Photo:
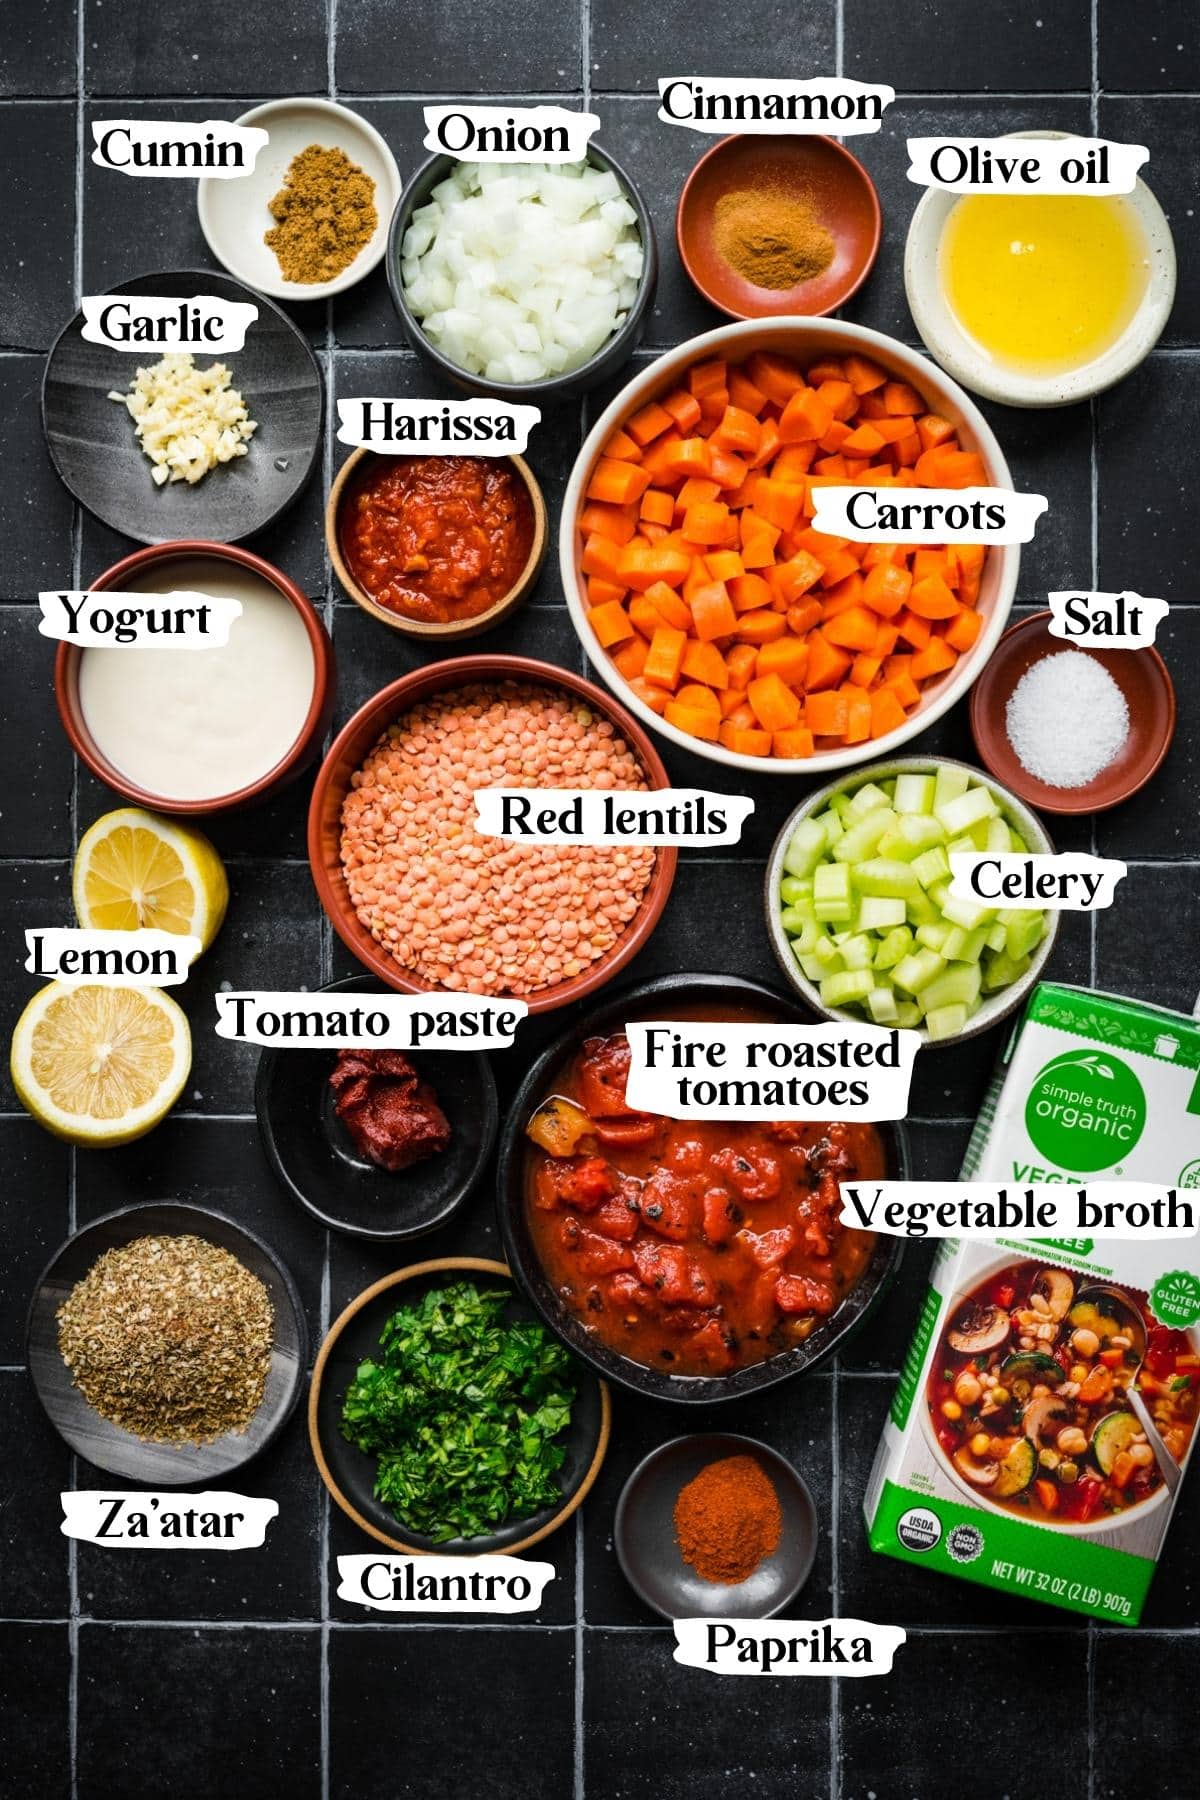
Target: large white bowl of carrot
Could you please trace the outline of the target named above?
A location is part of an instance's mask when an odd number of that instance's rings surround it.
[[[961,388],[926,358],[880,333],[835,320],[793,318],[736,323],[699,336],[658,358],[623,389],[593,426],[574,465],[561,515],[560,558],[568,610],[586,652],[605,682],[643,721],[673,743],[727,766],[788,774],[823,774],[893,750],[922,732],[968,691],[1005,627],[1017,586],[1019,547],[960,544],[926,547],[852,543],[813,531],[814,489],[828,483],[916,487],[1012,486],[1007,463],[986,420]]]

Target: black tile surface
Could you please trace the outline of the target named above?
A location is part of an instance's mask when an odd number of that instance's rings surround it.
[[[274,1182],[252,1121],[256,1050],[219,1043],[212,1030],[218,988],[314,987],[359,968],[320,915],[304,849],[311,772],[267,806],[210,822],[233,889],[228,923],[184,993],[195,1039],[195,1070],[176,1115],[139,1143],[104,1153],[71,1152],[27,1120],[0,1074],[0,1162],[6,1177],[0,1305],[0,1790],[33,1800],[277,1800],[567,1800],[699,1800],[733,1793],[807,1800],[1019,1800],[1049,1792],[1068,1800],[1185,1800],[1193,1778],[1200,1514],[1185,1495],[1138,1635],[879,1558],[867,1548],[860,1501],[934,1252],[916,1242],[870,1323],[818,1374],[745,1405],[689,1414],[616,1392],[610,1455],[583,1513],[534,1552],[557,1571],[538,1614],[476,1627],[463,1618],[393,1622],[338,1599],[336,1558],[373,1547],[319,1487],[302,1414],[232,1485],[279,1501],[263,1550],[234,1553],[109,1553],[62,1537],[59,1493],[107,1479],[67,1456],[21,1370],[26,1299],[42,1265],[72,1225],[129,1203],[173,1197],[231,1213],[273,1245],[296,1277],[313,1340],[371,1280],[426,1256],[500,1253],[491,1170],[451,1226],[411,1245],[375,1247],[321,1231]],[[23,971],[25,926],[69,923],[73,843],[114,798],[72,759],[52,709],[52,645],[36,633],[37,589],[89,580],[133,546],[74,508],[45,455],[38,412],[45,347],[85,294],[152,268],[213,269],[189,181],[132,181],[91,165],[91,123],[103,117],[230,119],[273,94],[333,92],[360,108],[390,143],[405,177],[423,160],[423,98],[482,95],[501,107],[544,98],[600,114],[599,139],[626,165],[652,209],[662,262],[656,303],[636,362],[582,402],[545,408],[529,450],[551,505],[551,552],[533,600],[504,628],[472,643],[587,672],[557,576],[557,511],[583,429],[655,353],[722,321],[685,279],[674,245],[681,182],[713,138],[657,122],[657,79],[667,74],[845,74],[898,89],[881,133],[850,140],[879,188],[885,223],[879,262],[845,316],[915,344],[903,283],[904,234],[920,193],[907,179],[907,136],[1066,129],[1141,142],[1180,249],[1177,302],[1159,353],[1094,405],[1039,413],[984,406],[1020,487],[1048,494],[1051,510],[1022,556],[1017,616],[1069,585],[1097,585],[1166,597],[1176,609],[1158,635],[1180,699],[1177,739],[1151,788],[1111,814],[1048,822],[1057,846],[1125,858],[1131,869],[1108,913],[1067,917],[1048,973],[1190,1010],[1200,981],[1195,788],[1200,756],[1191,698],[1200,647],[1193,536],[1200,297],[1193,254],[1200,40],[1189,0],[1012,0],[987,8],[936,0],[888,10],[861,0],[749,0],[736,10],[595,0],[540,11],[512,0],[397,9],[381,0],[301,0],[284,10],[148,0],[48,0],[7,16],[0,84],[0,250],[8,279],[0,306],[0,664],[7,680],[0,726],[0,901],[7,927],[0,996],[6,1030],[35,984]],[[612,1551],[613,1507],[637,1459],[664,1438],[711,1424],[776,1443],[810,1482],[822,1528],[818,1560],[794,1617],[863,1616],[909,1632],[886,1681],[715,1681],[672,1661],[672,1637],[627,1588]],[[762,925],[761,864],[783,820],[813,783],[732,775],[698,756],[662,749],[674,783],[750,793],[757,807],[737,848],[685,853],[667,913],[628,978],[684,969],[734,970],[781,983]],[[295,507],[250,546],[285,569],[325,608],[339,661],[335,728],[384,684],[424,664],[425,651],[364,615],[333,581],[323,544],[323,471]],[[338,395],[442,392],[405,347],[381,268],[345,295],[292,309],[328,381],[327,468],[347,454],[334,437]],[[952,1050],[920,1053],[909,1107],[914,1174],[953,1180],[1007,1025]],[[561,1012],[522,1025],[513,1052],[493,1059],[503,1108],[531,1059],[571,1021]],[[916,748],[976,760],[963,704],[921,737]]]
[[[493,1625],[469,1634],[425,1624],[408,1632],[333,1629],[330,1644],[330,1793],[343,1800],[455,1800],[477,1792],[497,1800],[554,1800],[571,1792],[574,1757],[574,1645],[571,1631],[516,1631]]]
[[[78,1800],[160,1800],[167,1793],[179,1800],[211,1800],[214,1795],[238,1795],[244,1800],[317,1800],[321,1793],[319,1721],[312,1701],[319,1677],[320,1637],[318,1629],[208,1628],[167,1629],[84,1623],[78,1635]]]

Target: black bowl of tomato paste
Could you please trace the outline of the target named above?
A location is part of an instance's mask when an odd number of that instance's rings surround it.
[[[732,975],[671,975],[626,988],[585,1014],[528,1071],[502,1129],[498,1163],[498,1220],[507,1262],[536,1310],[565,1343],[603,1376],[650,1397],[688,1404],[709,1404],[756,1393],[824,1362],[875,1311],[899,1265],[903,1240],[839,1229],[837,1182],[858,1177],[905,1179],[909,1171],[907,1137],[900,1123],[795,1123],[665,1119],[630,1112],[623,1101],[627,1065],[620,1047],[627,1021],[652,1019],[771,1024],[812,1024],[812,1018],[772,987]],[[534,1114],[554,1153],[526,1133]]]

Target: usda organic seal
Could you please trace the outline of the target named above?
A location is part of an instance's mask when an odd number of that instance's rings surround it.
[[[922,1553],[932,1550],[940,1540],[942,1533],[941,1522],[937,1515],[928,1508],[910,1508],[897,1520],[896,1529],[898,1539],[905,1548],[913,1552]]]

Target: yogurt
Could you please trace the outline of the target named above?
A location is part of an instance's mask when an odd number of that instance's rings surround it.
[[[238,599],[244,610],[231,626],[227,645],[210,648],[87,648],[81,654],[78,695],[85,725],[101,755],[123,776],[162,801],[217,801],[260,781],[288,755],[302,733],[316,682],[314,655],[304,622],[294,606],[271,583],[236,563],[209,557],[184,557],[162,562],[122,585],[122,591],[157,593],[185,590]]]

